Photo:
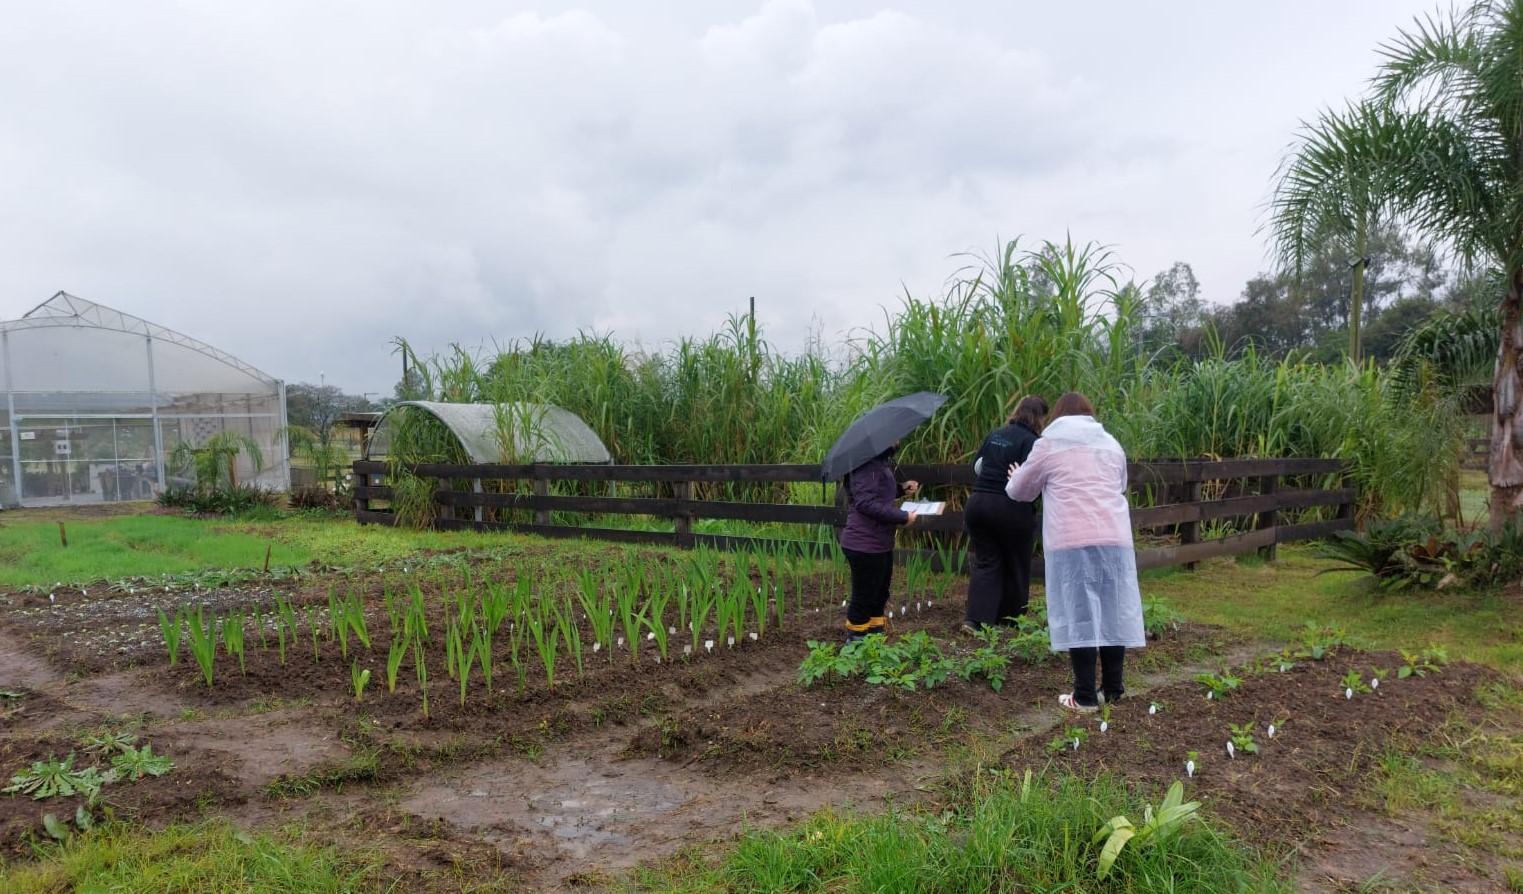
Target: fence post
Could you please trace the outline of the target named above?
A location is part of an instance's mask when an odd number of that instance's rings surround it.
[[[679,501],[674,528],[676,545],[681,548],[691,548],[694,544],[694,538],[692,532],[692,515],[688,507],[682,505],[693,498],[693,483],[689,481],[674,482],[673,489],[675,499]]]
[[[480,523],[484,521],[484,507],[479,504],[474,507],[473,517],[475,522]],[[484,491],[481,478],[473,479],[473,492],[481,495]]]
[[[352,467],[352,479],[354,483],[353,504],[356,512],[370,512],[370,501],[366,490],[370,485],[370,477],[368,473],[362,475],[357,468]]]
[[[549,480],[544,478],[535,478],[532,483],[532,494],[537,497],[544,497],[549,495]],[[539,508],[534,511],[534,524],[541,526],[547,526],[551,524],[551,512],[547,509]]]
[[[1261,530],[1266,529],[1273,529],[1278,526],[1279,515],[1277,506],[1258,514],[1256,527]],[[1279,475],[1271,475],[1259,478],[1260,485],[1259,490],[1261,495],[1274,495],[1278,489]],[[1278,554],[1277,543],[1272,543],[1260,549],[1260,553],[1266,560],[1275,561]]]
[[[1199,543],[1200,527],[1199,515],[1194,519],[1184,523],[1180,527],[1180,541],[1182,545]],[[1198,480],[1187,480],[1184,485],[1185,502],[1195,505],[1198,511],[1202,493],[1202,482]],[[1195,571],[1199,562],[1191,561],[1184,564],[1186,570]]]
[[[456,517],[456,507],[449,504],[438,504],[438,519],[454,520]],[[430,499],[436,503],[438,502],[437,492],[449,490],[449,480],[444,478],[436,478],[435,483],[434,492],[430,495]]]
[[[1339,504],[1336,516],[1338,520],[1353,520],[1355,515],[1357,496],[1357,490],[1354,499]],[[1352,476],[1346,470],[1339,475],[1339,486],[1343,489],[1354,489],[1354,482]]]

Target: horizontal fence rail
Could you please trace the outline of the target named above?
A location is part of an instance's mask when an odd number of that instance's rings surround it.
[[[693,532],[693,522],[700,519],[808,526],[843,525],[847,516],[843,505],[827,503],[823,486],[819,505],[696,498],[696,487],[820,484],[818,465],[499,465],[422,464],[409,466],[410,474],[433,482],[434,526],[443,529],[509,530],[555,537],[583,537],[634,543],[737,549],[794,545],[817,548],[814,542]],[[1138,503],[1131,511],[1133,528],[1139,532],[1138,568],[1192,565],[1200,560],[1259,551],[1272,555],[1277,544],[1321,538],[1352,527],[1356,492],[1345,484],[1345,465],[1339,460],[1309,458],[1147,461],[1128,464],[1129,487]],[[900,479],[919,481],[930,499],[953,498],[945,515],[917,519],[915,528],[945,539],[962,535],[963,513],[950,509],[974,482],[969,465],[905,465],[897,467]],[[395,493],[383,480],[392,470],[386,462],[354,462],[354,507],[360,523],[396,524],[391,508],[373,507],[372,501],[390,501]],[[552,523],[552,512],[670,519],[672,530],[633,530]],[[602,488],[603,494],[550,494],[552,482]],[[618,483],[643,485],[673,496],[618,496]],[[1202,540],[1202,523],[1231,521],[1231,533]],[[1316,520],[1285,524],[1286,513],[1323,509]],[[533,522],[500,521],[500,514],[532,512]],[[520,490],[526,481],[532,492],[506,492],[505,482]]]

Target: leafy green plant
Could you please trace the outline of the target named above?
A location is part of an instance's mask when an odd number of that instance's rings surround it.
[[[141,748],[126,747],[111,758],[112,772],[116,777],[136,781],[148,776],[157,777],[165,775],[173,769],[174,765],[170,759],[162,755],[154,754],[150,745],[144,744]]]
[[[1298,656],[1321,661],[1347,643],[1347,632],[1341,627],[1329,625],[1321,625],[1313,621],[1307,621],[1303,629],[1301,640],[1303,647]]]
[[[1143,826],[1137,827],[1124,815],[1115,816],[1100,827],[1092,837],[1091,845],[1102,845],[1097,862],[1097,878],[1104,879],[1109,875],[1124,849],[1130,845],[1134,849],[1153,841],[1160,841],[1175,836],[1184,824],[1198,812],[1200,805],[1199,801],[1183,802],[1183,784],[1177,781],[1171,786],[1156,813],[1150,804],[1145,810]]]
[[[1055,754],[1067,750],[1077,751],[1088,739],[1090,734],[1087,728],[1079,726],[1068,726],[1061,733],[1050,740],[1047,746],[1048,751]]]
[[[1001,651],[1001,629],[996,627],[984,627],[977,634],[982,644],[971,655],[964,659],[958,668],[957,673],[963,680],[970,680],[976,675],[984,677],[995,692],[1001,691],[1010,660]]]
[[[102,787],[109,781],[94,767],[74,769],[75,757],[72,753],[62,760],[55,758],[36,762],[27,770],[12,776],[8,786],[0,792],[29,795],[35,800],[83,795],[92,803],[99,795]]]
[[[1147,597],[1142,600],[1144,626],[1146,634],[1149,638],[1157,638],[1165,632],[1178,629],[1183,617],[1169,605],[1166,600],[1158,597]]]
[[[1400,651],[1403,661],[1397,672],[1398,679],[1406,679],[1413,676],[1424,677],[1431,672],[1439,672],[1448,661],[1447,652],[1442,647],[1431,646],[1419,653],[1412,652],[1405,650]]]
[[[613,632],[615,623],[613,597],[602,584],[601,579],[589,570],[584,569],[578,573],[578,599],[592,629],[594,640],[594,651],[608,649],[608,659],[612,659],[614,636]]]
[[[1197,673],[1194,679],[1205,687],[1207,691],[1206,698],[1216,700],[1224,698],[1241,685],[1241,679],[1224,672],[1220,675],[1212,673]]]
[[[1250,723],[1244,724],[1228,724],[1231,731],[1230,740],[1236,753],[1257,754],[1259,750],[1259,746],[1256,741],[1254,735],[1255,724]]]
[[[125,732],[108,732],[85,735],[80,741],[81,749],[87,753],[97,755],[103,755],[130,750],[138,740],[137,734]]]
[[[1341,681],[1346,697],[1351,698],[1356,694],[1363,694],[1372,693],[1372,688],[1363,679],[1360,673],[1356,670],[1351,670],[1343,677]]]

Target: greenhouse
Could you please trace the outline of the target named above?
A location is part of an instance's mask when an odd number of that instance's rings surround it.
[[[397,404],[382,417],[367,444],[366,459],[385,459],[399,442],[406,441],[411,446],[407,453],[419,453],[419,446],[428,445],[421,453],[431,457],[466,463],[610,463],[611,455],[599,436],[578,416],[558,406],[521,402],[498,404],[472,404],[425,401],[407,401]]]
[[[280,490],[289,486],[289,468],[285,443],[285,396],[283,383],[226,353],[188,336],[62,291],[17,320],[0,323],[0,475],[0,506],[39,506],[152,499],[165,488],[196,483],[186,453],[227,432],[245,446],[235,459],[236,483]]]

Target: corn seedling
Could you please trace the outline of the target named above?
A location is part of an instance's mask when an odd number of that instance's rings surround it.
[[[550,625],[552,614],[547,608],[545,600],[541,600],[528,620],[529,633],[533,641],[547,680],[547,687],[553,691],[555,683],[555,670],[559,645],[557,633]]]
[[[620,583],[616,592],[616,602],[625,642],[629,650],[631,662],[638,662],[640,637],[645,621],[644,609],[636,611],[641,589],[635,574],[627,574]]]
[[[178,663],[182,634],[182,610],[178,610],[172,619],[166,615],[161,607],[157,611],[158,622],[168,653],[169,666],[173,667]]]
[[[421,694],[423,715],[426,720],[429,716],[428,683],[426,657],[424,646],[423,634],[420,629],[415,629],[412,649],[414,657],[416,674]]]
[[[657,647],[659,660],[664,661],[668,659],[668,629],[663,618],[664,610],[670,599],[670,592],[659,589],[651,593],[650,598],[646,605],[646,621],[651,636]]]
[[[584,676],[583,651],[583,643],[580,628],[576,621],[574,608],[558,599],[554,604],[556,615],[556,629],[575,662],[579,679]]]
[[[221,634],[225,651],[230,657],[235,657],[238,661],[241,675],[246,673],[244,636],[245,632],[244,617],[241,612],[236,612],[223,618],[221,625]]]
[[[465,706],[470,671],[475,663],[475,651],[474,646],[458,625],[452,625],[446,629],[446,644],[453,643],[451,664],[451,675],[458,681],[460,705]]]
[[[612,659],[613,633],[615,621],[613,599],[602,584],[600,578],[589,571],[583,570],[578,575],[578,600],[589,621],[594,637],[595,651],[600,648],[609,650],[608,658]]]
[[[314,664],[319,660],[320,627],[318,623],[317,614],[317,607],[309,604],[306,608],[306,614],[312,645]]]
[[[197,606],[194,616],[187,616],[186,620],[187,624],[186,628],[189,639],[188,645],[208,688],[213,684],[214,664],[217,636],[217,623],[214,618],[209,622],[205,619],[202,608]]]
[[[386,676],[388,692],[394,694],[399,673],[400,665],[408,650],[408,640],[399,636],[392,640],[388,653],[386,668]]]
[[[481,668],[486,688],[489,695],[493,690],[494,658],[493,651],[493,634],[487,622],[472,626],[471,633],[471,648]]]
[[[260,651],[267,651],[268,646],[266,626],[267,614],[256,607],[251,613],[250,617],[259,640]]]

